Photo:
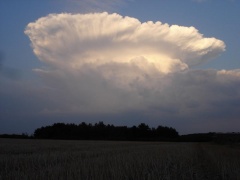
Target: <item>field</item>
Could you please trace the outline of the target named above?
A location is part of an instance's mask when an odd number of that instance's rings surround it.
[[[25,180],[30,179],[64,179],[101,180],[110,179],[123,180],[127,179],[132,180],[154,180],[159,179],[163,180],[178,179],[182,179],[186,180],[191,179],[226,179],[234,180],[240,179],[240,148],[235,145],[235,147],[224,145],[219,145],[207,143],[191,143],[145,142],[127,142],[95,141],[73,141],[51,140],[11,139],[0,139],[0,180],[17,179]]]

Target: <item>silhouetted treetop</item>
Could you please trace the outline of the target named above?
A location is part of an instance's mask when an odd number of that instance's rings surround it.
[[[74,124],[56,123],[50,126],[47,126],[36,129],[34,133],[34,138],[53,139],[71,139],[94,140],[139,140],[150,141],[167,140],[176,138],[179,136],[177,131],[173,127],[168,127],[158,126],[157,129],[153,128],[152,129],[144,123],[142,123],[137,126],[129,127],[125,126],[121,126],[107,125],[100,121],[100,122],[94,124],[94,125],[83,122],[78,125]]]

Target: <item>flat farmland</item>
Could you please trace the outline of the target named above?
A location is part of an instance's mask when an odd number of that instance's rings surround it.
[[[238,146],[220,145],[208,143],[184,143],[162,142],[127,142],[105,141],[81,141],[47,140],[25,139],[0,139],[0,180],[17,179],[72,179],[95,180],[103,180],[108,179],[115,180],[123,180],[127,179],[132,180],[158,180],[182,179],[186,180],[205,179],[240,179],[240,150]]]

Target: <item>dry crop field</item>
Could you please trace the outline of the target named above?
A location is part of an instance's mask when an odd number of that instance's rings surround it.
[[[17,179],[25,180],[32,179],[80,179],[87,180],[91,179],[96,180],[106,179],[117,180],[123,180],[127,179],[132,180],[155,180],[159,179],[163,180],[178,179],[182,179],[186,180],[191,179],[229,179],[231,180],[240,179],[240,148],[206,143],[185,143],[151,142],[122,142],[100,141],[77,141],[18,139],[0,139],[0,180]]]

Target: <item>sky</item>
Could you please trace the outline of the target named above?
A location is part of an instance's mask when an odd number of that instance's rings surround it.
[[[15,0],[2,0],[0,4],[0,134],[7,133],[26,133],[31,134],[37,128],[59,122],[78,124],[82,122],[91,123],[102,121],[107,124],[132,126],[145,123],[152,127],[160,125],[173,127],[181,134],[211,132],[240,132],[240,126],[240,29],[239,16],[240,2],[236,0],[160,0],[156,1],[134,0],[27,0],[23,1]]]

